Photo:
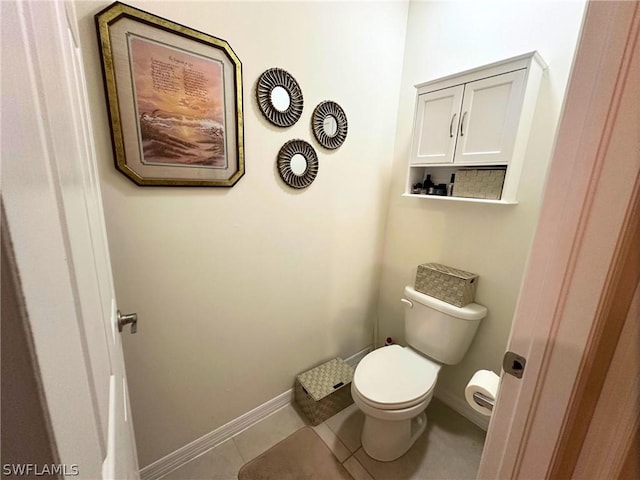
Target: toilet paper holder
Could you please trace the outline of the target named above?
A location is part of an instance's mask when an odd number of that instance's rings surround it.
[[[495,401],[479,392],[474,392],[472,396],[474,401],[479,405],[483,407],[488,408],[491,412],[493,409]]]

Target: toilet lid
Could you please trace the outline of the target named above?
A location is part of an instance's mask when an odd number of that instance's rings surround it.
[[[419,401],[427,395],[435,385],[440,367],[437,363],[431,361],[410,350],[397,345],[380,348],[366,355],[358,365],[355,372],[353,381],[358,393],[366,399],[382,408],[397,405],[407,406],[415,401]]]

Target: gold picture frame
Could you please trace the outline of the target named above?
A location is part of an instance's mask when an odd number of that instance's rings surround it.
[[[242,66],[240,60],[226,41],[121,3],[116,2],[95,15],[116,168],[139,186],[197,186],[232,187],[244,174]]]

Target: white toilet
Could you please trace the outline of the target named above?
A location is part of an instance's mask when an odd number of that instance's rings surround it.
[[[366,416],[362,433],[362,447],[369,456],[380,461],[392,461],[407,452],[426,427],[426,416],[424,412],[433,395],[441,364],[453,365],[459,363],[467,352],[481,320],[488,312],[484,306],[473,303],[460,308],[416,291],[408,286],[404,290],[405,296],[402,300],[405,304],[405,336],[408,347],[393,345],[377,349],[365,356],[357,366],[352,383],[351,392],[355,403]]]

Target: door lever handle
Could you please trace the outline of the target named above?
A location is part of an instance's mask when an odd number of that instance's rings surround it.
[[[123,315],[118,309],[117,314],[117,320],[118,330],[121,334],[123,329],[127,324],[131,324],[131,328],[130,330],[131,334],[135,334],[137,331],[137,313],[125,314]]]

